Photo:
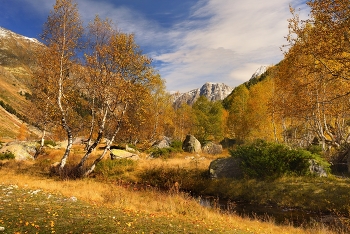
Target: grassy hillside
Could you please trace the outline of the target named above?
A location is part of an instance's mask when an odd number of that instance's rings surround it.
[[[0,37],[0,106],[5,107],[6,108],[0,108],[1,117],[0,130],[0,137],[15,138],[18,134],[19,127],[22,123],[21,119],[24,120],[29,117],[30,102],[28,99],[31,93],[30,85],[32,77],[32,68],[34,67],[35,61],[34,51],[42,45],[29,39],[6,30],[2,29],[1,30],[5,31],[5,36]],[[9,112],[16,115],[12,115],[5,112]],[[21,118],[19,119],[16,116]]]

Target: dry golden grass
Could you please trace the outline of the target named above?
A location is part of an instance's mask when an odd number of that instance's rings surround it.
[[[196,200],[184,194],[173,194],[150,189],[139,191],[135,191],[129,188],[123,186],[119,186],[115,183],[105,183],[96,181],[92,179],[74,180],[69,180],[63,181],[52,178],[46,176],[34,175],[26,173],[26,168],[33,166],[31,162],[11,162],[6,166],[0,167],[0,177],[3,178],[2,183],[8,185],[15,184],[22,188],[35,189],[40,189],[44,191],[69,197],[75,196],[79,199],[103,208],[106,207],[115,209],[128,210],[135,213],[140,212],[144,212],[171,219],[182,219],[187,221],[198,222],[198,225],[204,225],[215,227],[219,227],[224,230],[231,230],[241,233],[329,233],[326,229],[322,228],[309,230],[287,226],[277,226],[272,222],[263,222],[255,220],[246,219],[233,215],[227,215],[221,214],[216,210],[210,210],[199,205]],[[162,162],[161,160],[147,160],[149,164],[155,165],[170,166],[178,165],[187,166],[187,162],[182,162],[177,159]]]

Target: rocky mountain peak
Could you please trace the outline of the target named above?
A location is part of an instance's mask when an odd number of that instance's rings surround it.
[[[185,93],[180,93],[173,95],[174,99],[174,105],[176,108],[181,106],[182,103],[186,103],[189,105],[193,105],[197,99],[201,96],[203,96],[207,97],[209,101],[216,101],[225,99],[232,91],[234,89],[228,86],[223,83],[216,83],[206,82],[201,88],[195,89]]]
[[[258,77],[264,73],[266,72],[268,67],[266,66],[262,66],[260,67],[255,71],[250,79],[254,79]]]

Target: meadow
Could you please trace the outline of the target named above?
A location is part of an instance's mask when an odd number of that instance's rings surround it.
[[[343,233],[347,231],[346,221],[336,226],[328,226],[322,223],[306,223],[296,228],[290,223],[276,224],[273,218],[266,217],[263,222],[257,218],[243,217],[214,208],[208,208],[201,206],[196,198],[190,195],[194,192],[204,195],[216,195],[225,198],[245,198],[257,203],[273,202],[280,205],[296,205],[306,209],[313,209],[313,200],[324,201],[326,208],[345,215],[349,206],[343,197],[339,197],[339,193],[346,193],[350,187],[346,179],[292,178],[283,178],[275,182],[248,180],[237,181],[223,180],[214,181],[208,178],[206,172],[211,161],[217,157],[222,157],[226,154],[216,156],[204,155],[189,160],[190,154],[177,153],[166,159],[149,159],[143,153],[139,161],[115,160],[105,159],[90,178],[73,180],[69,179],[63,180],[50,174],[50,165],[58,160],[62,154],[63,149],[47,149],[36,161],[24,161],[6,160],[0,161],[0,175],[2,179],[0,193],[0,226],[5,228],[5,233]],[[83,150],[81,146],[74,146],[71,162],[78,160]],[[177,181],[179,190],[174,186]],[[313,189],[317,184],[318,190]],[[309,195],[313,190],[314,196]],[[300,199],[297,194],[305,198]]]

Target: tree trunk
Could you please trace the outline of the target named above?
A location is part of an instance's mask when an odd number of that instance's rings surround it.
[[[96,139],[92,145],[88,147],[87,151],[81,160],[77,167],[77,168],[80,172],[86,161],[90,155],[91,153],[96,147],[100,142],[103,136],[108,110],[107,108],[106,110],[103,117],[99,130],[98,135]]]
[[[45,127],[44,130],[43,129],[40,145],[38,149],[37,148],[34,156],[34,159],[36,159],[40,154],[41,153],[44,146],[45,136],[46,134]]]
[[[100,157],[96,159],[88,170],[84,173],[84,177],[85,177],[91,174],[94,170],[97,164],[98,163],[104,158],[108,150],[109,152],[110,148],[110,147],[114,141],[114,140],[120,129],[122,124],[122,122],[121,122],[126,111],[128,104],[125,104],[124,108],[121,114],[121,116],[118,122],[118,126],[115,131],[113,135],[109,141],[108,142],[103,152]]]
[[[61,160],[59,168],[60,173],[62,173],[64,167],[65,167],[73,142],[73,137],[71,129],[67,123],[65,111],[62,104],[63,90],[63,80],[65,75],[64,72],[66,65],[64,64],[65,56],[65,47],[66,47],[65,43],[66,41],[64,37],[63,43],[63,47],[61,56],[60,61],[60,73],[58,83],[58,88],[57,103],[62,116],[61,123],[64,130],[66,131],[67,135],[67,141],[68,141],[66,149],[64,154]],[[63,24],[63,29],[65,32],[65,24]]]
[[[95,99],[93,96],[92,101],[91,114],[92,118],[91,123],[90,131],[88,139],[86,143],[85,149],[88,151],[90,147],[92,140],[92,136],[95,123],[95,112],[94,107],[95,103]]]
[[[59,168],[60,173],[62,172],[65,166],[71,149],[73,142],[73,136],[71,130],[66,121],[64,117],[62,117],[62,127],[66,130],[68,143],[64,154],[61,160]]]

